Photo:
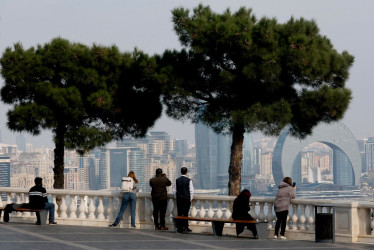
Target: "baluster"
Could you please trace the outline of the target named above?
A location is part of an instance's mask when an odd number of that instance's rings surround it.
[[[77,218],[76,213],[77,208],[75,207],[77,207],[76,202],[75,200],[76,196],[72,195],[71,194],[70,199],[69,214],[69,218]]]
[[[55,205],[55,218],[60,218],[60,215],[59,206],[56,201],[57,200],[56,195],[52,195],[52,201]]]
[[[80,204],[78,208],[79,215],[78,218],[81,219],[86,219],[85,208],[86,208],[85,197],[86,196],[80,197],[82,196],[79,196],[80,200]]]
[[[6,194],[7,198],[7,204],[11,204],[12,202],[12,194],[10,193],[8,193]]]
[[[145,199],[146,203],[145,211],[146,217],[146,222],[149,223],[153,223],[153,205],[150,198],[147,198]]]
[[[209,208],[207,213],[207,217],[210,218],[214,218],[215,212],[214,214],[213,207],[213,201],[208,201]]]
[[[105,218],[104,213],[103,198],[104,197],[100,196],[97,198],[99,199],[99,203],[97,209],[97,214],[98,212],[97,219],[100,220],[104,220]]]
[[[250,211],[249,213],[253,218],[254,219],[256,220],[258,216],[257,215],[255,210],[256,206],[256,202],[250,202]]]
[[[60,214],[60,218],[67,218],[67,208],[66,203],[65,199],[66,201],[66,196],[62,195],[61,196]]]
[[[268,227],[270,230],[273,226],[273,214],[272,210],[273,206],[273,203],[267,203],[268,212],[266,218],[266,219],[268,223]]]
[[[223,217],[222,206],[222,201],[217,201],[217,205],[216,218],[221,219]]]
[[[177,206],[177,204],[176,199],[172,199],[171,202],[172,200],[172,206],[173,204],[172,211],[172,216],[174,217],[178,215]]]
[[[198,213],[200,218],[205,218],[205,215],[206,213],[204,205],[205,201],[200,201],[200,208],[199,213]],[[205,223],[204,221],[200,221],[200,222],[197,223],[199,224],[205,224]]]
[[[135,223],[138,228],[140,224],[140,222],[144,222],[145,220],[145,198],[141,197],[137,197],[136,203],[135,216]]]
[[[192,200],[191,206],[193,207],[190,209],[190,213],[191,217],[196,217],[198,213],[196,207],[197,202],[196,200]],[[196,221],[190,221],[189,224],[196,224]]]
[[[166,223],[170,223],[171,221],[171,205],[173,202],[173,200],[172,199],[168,199],[167,205],[166,209],[165,218]]]
[[[290,223],[291,219],[290,221],[291,218],[289,214],[288,214],[286,223],[286,227],[291,230],[292,229],[292,225]]]
[[[224,218],[227,219],[231,219],[232,211],[231,213],[232,206],[232,202],[228,201],[224,202],[226,203],[226,210],[224,214]]]
[[[315,209],[314,205],[310,204],[309,205],[309,215],[308,220],[309,228],[308,226],[309,231],[314,231],[315,229],[315,224],[314,226],[315,220],[315,216],[314,212],[315,214]]]
[[[95,208],[94,200],[94,196],[90,196],[89,199],[88,214],[88,219],[96,219],[95,214],[96,206]]]
[[[109,221],[113,221],[114,220],[113,213],[113,197],[109,197],[108,200],[108,204],[106,212],[107,212],[107,218]]]
[[[16,204],[20,204],[21,202],[21,194],[19,193],[16,194],[16,198],[15,202]],[[24,214],[25,216],[24,212],[16,212],[16,216],[18,217],[22,217]]]
[[[298,221],[297,210],[297,206],[299,205],[295,204],[292,204],[293,208],[293,214],[291,219],[292,221],[292,230],[297,230],[298,227],[297,226]]]
[[[264,208],[264,204],[265,206],[264,202],[259,202],[260,210],[258,218],[258,221],[262,222],[266,220],[265,219],[266,217],[265,218]]]
[[[305,230],[306,228],[306,205],[302,204],[300,205],[301,209],[301,214],[299,220],[299,229],[301,230]]]
[[[2,197],[3,193],[1,191],[0,193],[0,207],[5,207],[4,203],[3,202]]]

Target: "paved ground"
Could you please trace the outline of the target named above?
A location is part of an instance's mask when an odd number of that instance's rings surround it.
[[[92,250],[103,249],[107,250],[124,249],[278,249],[283,249],[287,250],[294,249],[317,249],[321,250],[330,249],[374,249],[374,244],[368,244],[316,243],[312,241],[280,240],[271,239],[263,240],[257,240],[249,238],[239,238],[227,236],[217,237],[207,234],[177,234],[172,231],[158,231],[138,229],[106,228],[58,225],[52,226],[47,225],[43,226],[38,226],[30,224],[18,223],[0,223],[0,249],[14,250],[51,249],[55,250],[64,249],[88,249]]]

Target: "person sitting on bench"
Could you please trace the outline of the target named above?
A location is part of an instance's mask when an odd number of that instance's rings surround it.
[[[48,202],[48,198],[46,193],[46,189],[42,186],[42,178],[40,177],[36,177],[34,181],[36,185],[32,187],[29,191],[29,202],[28,207],[31,209],[48,209],[49,211],[49,225],[53,225],[58,224],[54,221],[55,205],[56,204]],[[37,220],[36,224],[39,225],[41,224],[39,213],[37,213]]]
[[[233,205],[233,209],[232,218],[235,220],[254,220],[252,216],[249,214],[250,208],[249,202],[250,200],[251,194],[249,190],[245,189],[235,198]],[[257,233],[256,224],[252,224],[236,223],[236,233],[238,237],[244,230],[245,226],[251,231],[252,231],[254,238],[258,238]]]

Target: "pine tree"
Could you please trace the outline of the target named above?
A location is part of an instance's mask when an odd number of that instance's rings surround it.
[[[347,52],[337,53],[328,38],[320,34],[316,23],[302,18],[298,19],[291,18],[287,23],[279,24],[275,18],[256,18],[251,9],[242,8],[233,13],[228,9],[221,14],[214,13],[208,6],[199,5],[190,16],[189,9],[177,8],[172,11],[175,30],[183,47],[182,50],[165,51],[159,58],[160,74],[165,89],[164,102],[167,107],[167,115],[177,119],[189,119],[194,122],[202,122],[220,133],[233,133],[229,171],[229,195],[238,195],[240,191],[243,140],[245,132],[261,131],[266,135],[278,135],[284,127],[290,124],[292,135],[302,138],[311,133],[312,129],[320,122],[332,122],[342,118],[351,100],[351,91],[344,86],[349,75],[348,71],[353,63],[353,57]]]

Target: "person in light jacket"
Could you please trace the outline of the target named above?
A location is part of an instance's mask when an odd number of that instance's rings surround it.
[[[279,189],[275,199],[274,205],[274,209],[276,214],[277,219],[276,221],[274,239],[278,238],[279,236],[278,237],[279,228],[281,228],[280,237],[280,239],[286,239],[285,235],[287,216],[288,216],[289,208],[292,198],[293,200],[296,196],[296,186],[293,186],[292,179],[289,177],[285,177],[278,187]]]
[[[134,172],[130,171],[127,176],[133,178],[133,189],[128,192],[123,193],[123,196],[121,206],[118,214],[113,224],[109,225],[109,227],[114,228],[120,227],[119,226],[119,224],[122,219],[124,213],[128,204],[130,204],[131,222],[131,226],[132,228],[136,228],[135,221],[136,199],[136,194],[139,190],[139,186],[138,181]]]

